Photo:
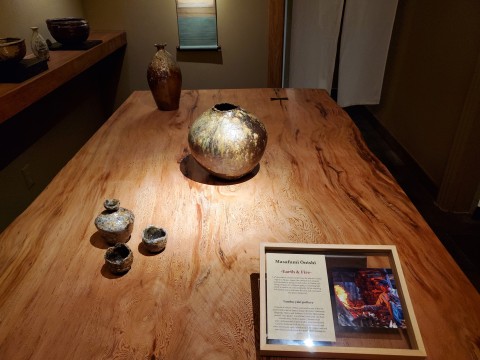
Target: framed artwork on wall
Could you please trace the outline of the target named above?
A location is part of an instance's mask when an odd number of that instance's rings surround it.
[[[176,0],[177,16],[179,43],[178,50],[219,50],[218,40],[217,21],[216,0]]]

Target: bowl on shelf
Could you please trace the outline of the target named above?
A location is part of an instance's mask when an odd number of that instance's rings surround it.
[[[26,53],[26,49],[25,40],[18,38],[8,37],[6,38],[0,38],[0,62],[4,63],[11,63],[18,62],[23,59]]]
[[[69,45],[82,43],[86,41],[88,37],[90,32],[90,28],[87,20],[80,18],[68,17],[66,18],[61,18],[47,19],[46,21],[47,27],[50,33],[55,40],[60,43],[65,45]]]

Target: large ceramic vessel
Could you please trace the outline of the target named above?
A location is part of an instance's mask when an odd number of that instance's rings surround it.
[[[215,176],[226,179],[237,179],[249,173],[256,167],[263,155],[267,144],[267,133],[264,125],[256,116],[233,104],[224,103],[217,105],[205,112],[194,121],[189,131],[188,140],[192,156],[208,171]]]
[[[158,109],[166,111],[178,109],[179,105],[182,82],[182,76],[180,68],[170,53],[165,50],[166,44],[155,44],[157,51],[147,69],[147,78],[149,86]]]

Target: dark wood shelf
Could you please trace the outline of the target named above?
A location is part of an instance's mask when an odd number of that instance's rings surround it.
[[[88,40],[102,40],[102,43],[90,49],[82,51],[75,50],[67,51],[50,51],[50,59],[48,62],[49,69],[21,83],[0,83],[0,124],[40,99],[101,60],[122,47],[126,46],[126,33],[122,31],[112,31],[106,32],[92,31]]]

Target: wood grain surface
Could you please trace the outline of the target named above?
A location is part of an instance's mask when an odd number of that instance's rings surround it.
[[[162,112],[157,109],[149,91],[135,92],[61,171],[31,205],[0,236],[0,359],[258,359],[258,283],[260,242],[282,242],[336,244],[393,244],[397,247],[416,316],[429,359],[479,359],[480,296],[386,169],[368,149],[351,119],[321,90],[265,89],[183,91],[179,111]],[[188,126],[204,111],[220,102],[231,102],[251,111],[265,123],[269,137],[266,151],[254,175],[232,183],[211,178],[190,158],[187,143]],[[135,212],[135,224],[129,244],[134,254],[133,266],[127,274],[113,277],[105,267],[103,258],[107,245],[97,234],[93,219],[101,212],[104,198],[119,198],[122,206]],[[158,255],[149,255],[141,245],[142,229],[151,224],[163,227],[170,233],[166,249]]]

